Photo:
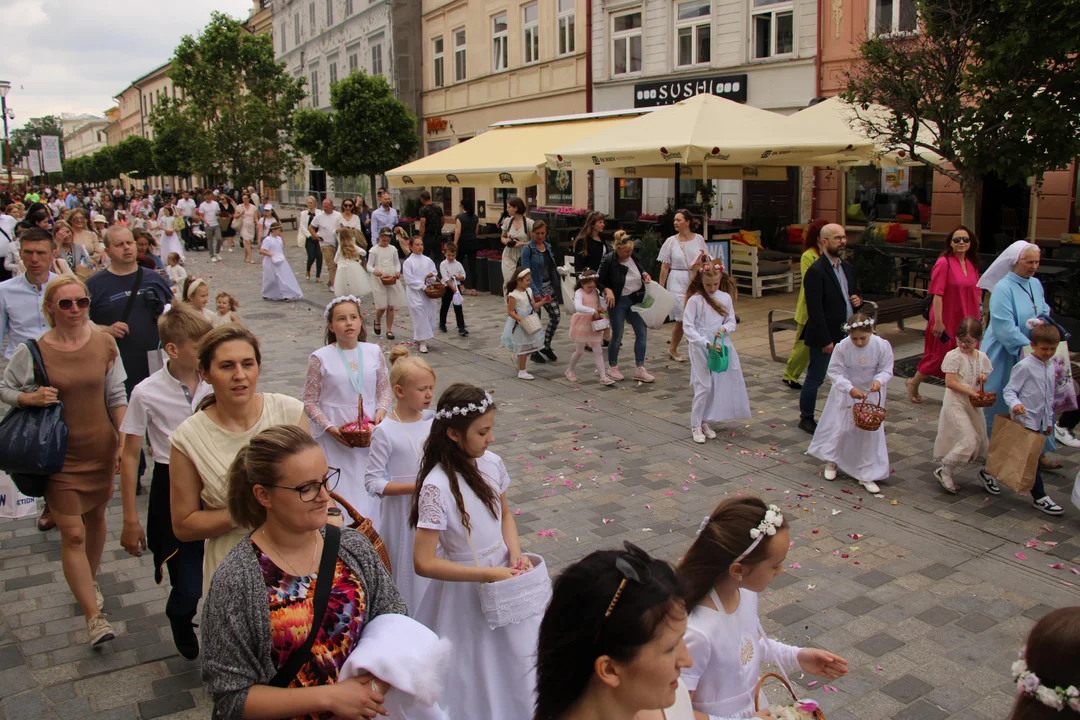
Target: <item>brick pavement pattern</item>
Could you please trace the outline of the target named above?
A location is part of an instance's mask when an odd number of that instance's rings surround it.
[[[686,550],[702,518],[725,496],[752,492],[780,505],[792,524],[793,542],[785,571],[761,598],[764,628],[784,642],[822,647],[848,658],[852,672],[825,688],[807,676],[793,676],[803,696],[816,698],[831,720],[1003,718],[1015,696],[1008,669],[1034,620],[1056,607],[1079,603],[1070,569],[1080,564],[1080,512],[1069,505],[1065,518],[1052,519],[1033,511],[1028,498],[985,496],[971,471],[960,477],[960,493],[945,495],[932,476],[932,449],[940,404],[926,385],[923,405],[909,405],[899,379],[891,389],[887,433],[894,474],[877,499],[848,479],[824,482],[819,462],[802,455],[810,438],[797,429],[797,395],[779,383],[783,366],[770,360],[761,342],[761,313],[746,299],[737,305],[744,322],[733,339],[741,351],[754,418],[724,427],[718,439],[698,446],[689,439],[689,366],[664,361],[667,330],[650,332],[648,367],[657,377],[651,386],[628,380],[606,389],[583,362],[577,384],[562,377],[571,348],[564,330],[557,337],[558,363],[530,367],[537,381],[518,381],[498,340],[505,317],[500,298],[484,295],[464,299],[470,337],[437,336],[427,358],[439,374],[439,389],[459,380],[494,389],[499,406],[494,450],[503,456],[513,479],[510,494],[524,548],[542,554],[556,570],[595,549],[615,547],[627,539],[672,562]],[[58,532],[38,533],[32,518],[0,522],[0,715],[4,720],[54,719],[209,718],[211,702],[202,689],[199,664],[177,656],[163,611],[168,587],[154,585],[151,558],[131,558],[119,545],[121,510],[118,494],[109,506],[109,534],[99,578],[109,619],[120,634],[97,650],[87,646],[85,622],[62,577]],[[261,301],[259,267],[244,266],[240,254],[225,254],[222,264],[210,265],[205,253],[191,253],[188,271],[208,278],[212,291],[229,288],[241,299],[240,315],[264,343],[260,390],[301,395],[308,354],[322,343],[322,308],[331,296],[324,284],[300,282],[308,297],[292,304]],[[1076,465],[1066,453],[1066,469],[1046,477],[1058,501],[1067,501]],[[290,240],[285,244],[290,262],[300,278],[304,253]],[[411,337],[407,317],[397,341]],[[779,307],[795,304],[791,296],[780,298]],[[146,496],[138,502],[145,523]]]

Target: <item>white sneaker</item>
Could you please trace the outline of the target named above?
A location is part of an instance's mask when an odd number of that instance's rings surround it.
[[[1033,506],[1038,510],[1046,514],[1055,516],[1064,515],[1064,509],[1049,498],[1049,496],[1045,496],[1033,501]]]
[[[866,491],[876,495],[880,493],[880,489],[878,485],[872,481],[860,481],[860,483],[866,490]]]
[[[115,638],[115,631],[104,615],[100,614],[93,618],[87,620],[87,631],[90,644],[95,646]]]
[[[692,430],[692,437],[694,442],[699,444],[703,444],[707,441],[704,433],[703,433],[701,428],[695,427]]]
[[[230,253],[234,252],[234,248],[229,246],[228,251]]]
[[[824,478],[829,481],[833,481],[837,476],[837,465],[831,462],[827,462],[824,469],[823,474]]]
[[[1054,435],[1057,441],[1069,447],[1076,448],[1080,448],[1080,439],[1074,436],[1071,430],[1055,425],[1054,430]]]
[[[428,353],[429,351],[427,346],[425,342],[421,342],[419,345],[419,352],[422,353]]]
[[[706,438],[710,439],[714,439],[717,437],[717,433],[710,427],[708,423],[703,423],[701,428]]]
[[[98,583],[95,582],[94,586],[95,588],[95,596],[97,604],[99,611],[103,608],[104,602],[104,598],[100,590]]]
[[[524,370],[520,370],[517,375],[518,378],[524,380],[533,380],[536,378],[531,374]]]

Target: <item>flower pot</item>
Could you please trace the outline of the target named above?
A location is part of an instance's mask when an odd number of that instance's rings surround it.
[[[488,258],[488,268],[487,266],[489,291],[492,295],[501,296],[503,293],[503,285],[504,283],[502,269],[502,259]]]
[[[487,265],[488,259],[485,257],[474,258],[473,267],[468,269],[472,279],[473,284],[473,288],[479,292],[488,292],[489,288],[489,281]]]

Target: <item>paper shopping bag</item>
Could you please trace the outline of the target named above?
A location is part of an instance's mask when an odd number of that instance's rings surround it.
[[[995,418],[986,467],[986,472],[1007,487],[1016,492],[1029,491],[1034,485],[1038,462],[1046,439],[1044,435],[1028,429],[1005,414],[998,414]]]
[[[37,511],[36,498],[25,495],[19,491],[15,484],[6,473],[0,472],[0,518],[19,518],[36,515]]]

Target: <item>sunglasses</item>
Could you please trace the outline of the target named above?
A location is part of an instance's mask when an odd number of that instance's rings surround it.
[[[297,492],[301,501],[306,502],[312,502],[316,500],[320,494],[322,489],[326,488],[329,493],[335,489],[340,477],[340,469],[331,467],[324,478],[320,481],[312,481],[295,487],[260,483],[263,487],[291,490]]]
[[[643,585],[649,583],[653,577],[648,564],[648,558],[642,550],[628,542],[624,542],[625,551],[616,558],[615,566],[622,578],[606,611],[596,634],[594,642],[598,642],[608,619],[613,613],[630,581]]]
[[[950,240],[954,243],[963,244],[970,244],[971,241],[969,237],[955,237]]]
[[[78,308],[80,310],[84,310],[88,308],[91,302],[90,298],[85,296],[75,299],[65,298],[57,301],[58,307],[62,310],[67,311],[71,310],[73,306]]]

